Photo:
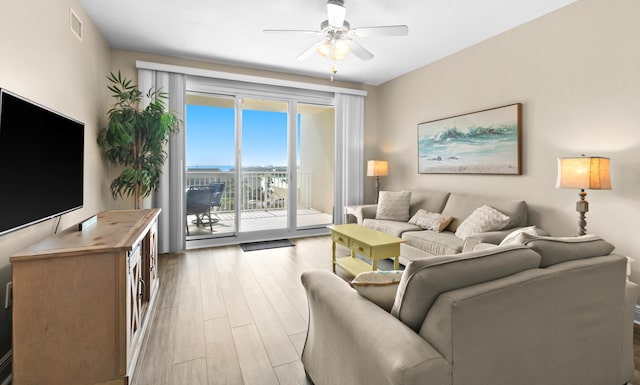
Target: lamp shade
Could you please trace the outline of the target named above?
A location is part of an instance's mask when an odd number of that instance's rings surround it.
[[[367,166],[367,176],[388,176],[388,161],[374,160],[369,160]]]
[[[558,171],[556,188],[602,189],[611,189],[611,185],[609,169],[610,159],[603,157],[583,157],[572,158],[558,158]]]

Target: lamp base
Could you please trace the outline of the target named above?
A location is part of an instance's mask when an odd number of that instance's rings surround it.
[[[586,214],[589,210],[589,206],[588,201],[585,200],[586,192],[582,188],[579,194],[580,200],[576,204],[576,210],[579,214],[579,219],[578,223],[579,227],[578,230],[579,234],[577,235],[581,236],[586,234]]]

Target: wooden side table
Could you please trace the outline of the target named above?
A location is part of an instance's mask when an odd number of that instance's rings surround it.
[[[332,246],[332,262],[334,274],[336,265],[340,266],[355,276],[361,272],[377,270],[377,261],[389,258],[394,258],[394,269],[399,270],[399,265],[400,243],[406,242],[404,240],[357,224],[327,225],[331,232]],[[339,244],[351,250],[351,257],[336,258],[336,245]],[[356,252],[372,261],[370,265],[360,259],[356,258]]]

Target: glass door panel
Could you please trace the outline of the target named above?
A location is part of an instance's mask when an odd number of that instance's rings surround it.
[[[287,162],[288,102],[243,98],[242,103],[241,128],[241,179],[242,211],[239,229],[241,233],[288,228],[288,210],[291,203],[288,198],[289,178]]]
[[[303,104],[298,104],[297,159],[297,201],[296,222],[298,228],[306,228],[323,227],[333,222],[334,194],[335,144],[335,112],[334,107],[330,106]]]
[[[187,97],[185,123],[186,149],[186,187],[186,228],[187,240],[234,235],[236,231],[236,150],[235,98],[231,97],[208,95],[189,95]]]

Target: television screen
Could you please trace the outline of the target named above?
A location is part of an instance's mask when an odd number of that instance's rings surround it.
[[[83,207],[84,128],[84,124],[29,101],[0,88],[0,235]]]

